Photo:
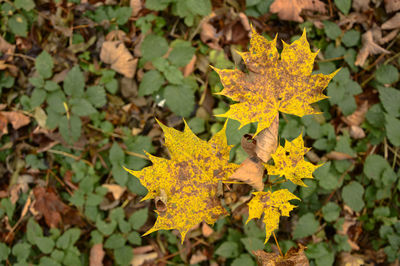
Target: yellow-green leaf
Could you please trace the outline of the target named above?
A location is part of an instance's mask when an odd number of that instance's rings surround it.
[[[270,42],[252,29],[249,52],[240,53],[250,73],[248,75],[237,69],[231,70],[213,69],[219,74],[224,90],[217,94],[224,95],[239,103],[232,105],[229,111],[219,116],[231,118],[240,121],[241,126],[254,122],[258,122],[257,135],[261,130],[268,128],[279,111],[300,116],[318,113],[309,105],[327,97],[322,92],[337,72],[327,75],[321,74],[311,75],[316,53],[311,52],[305,30],[300,38],[290,45],[284,43],[283,51],[280,56],[276,47],[276,38]]]
[[[279,146],[274,154],[271,155],[274,161],[274,165],[270,165],[264,164],[267,170],[269,175],[274,175],[285,176],[285,178],[291,181],[295,184],[302,186],[307,186],[301,179],[306,178],[313,179],[312,173],[322,165],[314,165],[311,163],[304,160],[304,155],[311,149],[304,147],[304,142],[301,134],[296,138],[292,142],[286,141],[284,147]]]
[[[163,194],[166,206],[165,211],[156,211],[158,215],[155,225],[144,235],[162,229],[176,229],[180,231],[182,243],[189,229],[203,221],[209,224],[213,224],[219,216],[227,214],[217,195],[219,181],[226,180],[239,166],[235,164],[229,163],[229,154],[231,147],[227,145],[225,132],[226,124],[223,129],[211,138],[208,142],[200,139],[192,132],[185,122],[184,133],[159,123],[165,135],[165,145],[168,149],[171,156],[170,160],[147,154],[153,165],[145,168],[140,171],[126,170],[139,179],[143,186],[147,187],[148,193],[142,200],[155,198]]]
[[[266,191],[268,192],[254,192],[253,194],[255,195],[248,204],[249,208],[249,216],[246,222],[247,223],[252,219],[257,218],[259,219],[264,212],[263,221],[266,227],[266,236],[265,243],[267,243],[270,237],[274,230],[278,229],[280,216],[289,216],[290,211],[292,211],[296,206],[290,204],[289,201],[295,199],[301,200],[286,189],[282,189],[274,192]]]

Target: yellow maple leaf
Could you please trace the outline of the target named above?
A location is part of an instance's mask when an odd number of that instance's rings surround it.
[[[165,135],[165,145],[169,150],[171,158],[170,160],[147,154],[153,165],[145,168],[140,171],[126,170],[140,180],[141,184],[147,188],[148,193],[142,200],[151,199],[166,193],[166,211],[161,212],[157,211],[158,217],[153,227],[143,235],[162,229],[176,229],[180,231],[182,243],[189,229],[203,221],[209,224],[213,224],[219,216],[227,214],[217,195],[219,181],[226,180],[239,166],[235,164],[229,163],[229,154],[231,147],[227,145],[225,132],[226,126],[211,138],[208,142],[200,139],[193,133],[185,122],[184,133],[168,127],[158,121]]]
[[[289,201],[294,199],[301,200],[286,189],[282,189],[274,192],[266,191],[268,192],[254,192],[253,194],[255,195],[248,204],[249,208],[249,216],[246,224],[252,219],[257,218],[259,219],[264,212],[263,221],[266,227],[266,236],[265,243],[267,243],[270,237],[274,230],[278,229],[280,216],[289,216],[289,212],[293,210],[296,206],[290,204]]]
[[[224,88],[219,94],[224,95],[240,103],[232,104],[228,112],[217,116],[231,118],[239,121],[242,126],[254,122],[258,122],[257,134],[262,130],[269,127],[279,111],[300,116],[318,113],[309,105],[328,97],[321,93],[338,71],[328,75],[320,74],[311,75],[315,57],[319,51],[312,53],[304,31],[300,38],[289,45],[283,42],[284,47],[280,56],[276,47],[276,38],[270,42],[260,35],[252,27],[252,36],[250,42],[250,52],[239,52],[249,71],[248,75],[237,69],[231,70],[225,70],[213,68],[219,75]]]
[[[311,148],[304,147],[304,142],[301,134],[296,138],[292,142],[286,141],[284,147],[281,146],[280,145],[272,156],[274,161],[274,165],[264,164],[267,170],[269,175],[274,175],[285,176],[285,178],[291,181],[295,184],[302,186],[308,186],[301,179],[306,178],[313,179],[312,173],[322,165],[314,165],[311,163],[304,160],[304,156]]]

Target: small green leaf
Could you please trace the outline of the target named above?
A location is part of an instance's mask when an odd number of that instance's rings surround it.
[[[244,266],[242,265],[250,266],[254,266],[255,264],[252,258],[249,254],[242,254],[232,262],[231,266]]]
[[[156,58],[161,57],[168,51],[168,44],[166,40],[162,37],[157,35],[151,34],[150,34],[146,36],[141,45],[141,51],[143,58],[145,61],[149,61]]]
[[[397,68],[392,65],[382,65],[375,71],[376,79],[377,81],[383,84],[391,84],[396,82],[399,78],[399,73]]]
[[[121,234],[112,234],[105,242],[104,247],[108,249],[116,249],[120,248],[124,246],[126,241]]]
[[[33,218],[31,218],[28,220],[26,233],[27,237],[27,240],[32,244],[36,244],[36,237],[41,237],[43,236],[43,232],[41,227],[35,222]]]
[[[59,248],[65,250],[73,246],[74,246],[75,242],[79,239],[81,233],[80,229],[76,228],[71,228],[64,232],[58,239],[56,245]]]
[[[363,199],[364,190],[363,186],[359,183],[355,181],[352,181],[347,185],[343,187],[342,192],[342,197],[344,201],[344,203],[357,212],[360,212],[364,206],[365,205]]]
[[[163,72],[163,73],[168,81],[172,84],[178,85],[182,84],[184,77],[182,73],[176,66],[170,65],[166,67],[166,68]]]
[[[52,74],[53,65],[54,67],[53,60],[53,59],[50,54],[43,50],[37,57],[35,60],[35,65],[36,69],[42,77],[46,79],[51,77],[53,73]]]
[[[115,220],[111,220],[111,222],[109,223],[102,221],[100,217],[98,217],[96,221],[96,226],[99,231],[104,235],[107,236],[111,235],[114,231],[117,225],[117,223]]]
[[[124,162],[125,158],[124,152],[122,148],[115,142],[114,142],[110,150],[109,157],[110,160],[112,164],[114,164],[118,165]]]
[[[59,123],[59,130],[64,140],[71,144],[72,143],[78,140],[81,135],[81,131],[82,123],[79,117],[75,115],[71,115],[69,120],[66,116],[61,116]]]
[[[17,257],[18,261],[22,261],[26,260],[29,256],[30,255],[31,245],[27,243],[24,242],[20,243],[22,242],[15,244],[12,249],[12,254]],[[1,258],[0,260],[1,262]]]
[[[155,70],[150,70],[144,74],[140,84],[138,93],[140,97],[141,96],[149,95],[153,93],[158,91],[165,82],[165,80],[163,76],[159,71]]]
[[[351,6],[352,0],[334,0],[335,4],[342,13],[346,15],[349,13]]]
[[[293,238],[295,239],[299,239],[312,235],[317,231],[319,227],[319,223],[315,218],[313,213],[308,213],[302,216],[301,216],[293,232]]]
[[[37,87],[38,88],[35,88],[31,95],[30,104],[31,108],[34,108],[39,106],[45,101],[47,94],[45,90]]]
[[[50,254],[53,249],[55,245],[54,240],[49,237],[36,237],[35,242],[38,247],[40,250],[42,252],[46,254]]]
[[[156,11],[160,11],[166,9],[171,1],[169,0],[148,0],[146,1],[145,2],[145,7],[148,9]]]
[[[179,43],[175,45],[168,57],[169,61],[174,65],[178,67],[182,67],[187,65],[189,63],[193,56],[195,52],[195,48],[194,48],[189,44],[188,46],[186,42],[184,43]]]
[[[10,29],[13,34],[18,35],[23,37],[27,37],[28,22],[24,16],[19,14],[14,14],[8,21],[8,25]]]
[[[87,88],[86,95],[87,100],[95,107],[99,108],[104,106],[107,103],[106,94],[104,87],[102,86],[96,85],[98,86],[91,86]]]
[[[192,89],[188,86],[184,85],[178,86],[174,85],[170,85],[165,88],[164,96],[165,96],[167,106],[177,115],[184,117],[188,117],[192,112],[194,108],[195,102],[194,93]]]
[[[400,120],[388,114],[385,114],[385,123],[386,133],[389,140],[394,146],[400,146]]]
[[[325,32],[328,37],[333,40],[336,40],[341,34],[342,33],[340,28],[336,23],[329,21],[323,21]]]
[[[190,9],[192,13],[197,14],[202,16],[206,16],[211,13],[212,6],[210,0],[187,0],[187,5]]]
[[[147,208],[143,208],[134,212],[129,218],[129,222],[131,225],[133,230],[137,230],[139,229],[144,225],[147,220],[148,216],[148,210]]]
[[[10,253],[10,248],[4,243],[0,243],[0,262],[7,260],[8,256]]]
[[[123,247],[116,249],[114,249],[114,255],[115,261],[117,264],[118,265],[130,265],[133,257],[133,251],[131,247],[127,246],[123,246]]]
[[[381,176],[386,169],[390,168],[390,166],[388,162],[380,155],[376,154],[371,154],[366,158],[363,171],[368,178],[376,180],[380,179]]]
[[[379,98],[381,101],[384,108],[391,116],[396,117],[400,116],[400,90],[391,87],[387,87],[379,86],[378,88],[379,94]]]
[[[64,90],[66,94],[75,98],[79,98],[83,96],[84,93],[85,81],[83,74],[81,71],[79,66],[74,66],[67,74],[64,80],[64,85],[63,83]]]
[[[49,80],[45,82],[44,89],[49,92],[51,92],[56,91],[61,89],[61,88],[56,82]]]
[[[341,209],[340,208],[336,203],[332,202],[328,202],[322,209],[323,216],[326,221],[331,222],[336,221],[340,214]]]
[[[132,8],[130,7],[117,7],[116,10],[116,23],[119,25],[123,25],[127,23],[132,13]]]
[[[252,237],[248,237],[246,238],[242,238],[241,241],[246,249],[251,255],[252,251],[261,250],[264,248],[264,241],[258,238]]]
[[[239,247],[237,243],[235,242],[227,241],[223,243],[219,246],[215,252],[215,254],[226,258],[233,258],[237,257],[240,253],[239,252]]]
[[[142,242],[141,239],[140,234],[137,232],[133,231],[128,234],[127,239],[128,240],[130,244],[135,245],[136,245],[140,246]]]
[[[15,0],[14,4],[17,9],[23,9],[27,11],[29,11],[35,8],[35,2],[32,0]]]
[[[359,43],[360,39],[360,32],[356,30],[352,29],[348,31],[343,35],[342,41],[347,47],[351,47],[355,46]]]
[[[89,101],[85,99],[81,98],[72,98],[69,102],[69,103],[71,106],[71,112],[76,115],[81,116],[88,116],[93,114],[97,112],[97,111]]]

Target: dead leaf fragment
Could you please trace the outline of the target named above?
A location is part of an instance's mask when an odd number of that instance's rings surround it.
[[[384,0],[385,5],[385,9],[387,13],[396,12],[394,11],[400,10],[400,1],[398,0]]]
[[[103,264],[103,262],[102,262],[105,255],[105,252],[103,248],[103,244],[102,243],[98,243],[98,244],[93,245],[90,251],[90,259],[89,257],[90,264],[88,265],[93,266],[102,266]]]
[[[216,30],[208,21],[204,21],[201,26],[201,30],[200,37],[202,42],[206,44],[211,48],[217,50],[222,50],[222,49],[219,44],[219,40],[221,36],[217,34]]]
[[[264,174],[264,168],[262,164],[260,159],[254,156],[253,157],[245,159],[238,169],[234,172],[235,173],[228,178],[232,179],[242,181],[250,185],[256,189],[258,191],[262,191],[264,188],[264,184],[262,179]]]
[[[350,115],[346,117],[343,117],[342,120],[349,126],[359,126],[364,122],[366,113],[367,113],[368,109],[368,101],[364,101],[356,110],[355,112],[354,112]]]
[[[191,256],[190,261],[190,265],[197,264],[201,262],[206,261],[208,259],[206,255],[204,255],[204,253],[199,250],[197,250],[196,253]]]
[[[143,4],[141,0],[130,0],[130,6],[132,9],[132,16],[135,17],[137,16],[143,7]]]
[[[288,250],[284,257],[282,257],[278,254],[274,253],[268,253],[262,250],[253,251],[253,253],[256,257],[258,265],[267,266],[290,266],[294,265],[299,266],[309,266],[309,262],[304,252],[306,247],[300,244],[299,243],[299,247],[293,247]]]
[[[303,9],[320,12],[321,14],[326,12],[325,4],[318,0],[275,0],[270,7],[270,11],[273,13],[278,13],[279,18],[283,20],[287,20],[291,21],[302,22],[304,21],[300,14]]]
[[[360,66],[364,65],[365,62],[369,55],[382,54],[380,53],[389,54],[390,52],[376,44],[373,39],[372,31],[368,30],[367,32],[362,35],[362,48],[357,56],[355,63],[356,66]]]
[[[365,138],[366,135],[364,131],[361,127],[357,126],[350,126],[350,132],[349,130],[350,136],[351,138],[356,139],[361,139]]]
[[[330,160],[342,160],[353,159],[354,157],[348,154],[342,152],[332,151],[327,154],[324,156]]]
[[[145,265],[143,264],[147,261],[150,261],[155,260],[158,256],[159,255],[155,252],[150,252],[152,253],[140,254],[135,254],[131,262],[131,266],[138,266]]]
[[[1,36],[0,37],[0,52],[8,56],[8,59],[5,61],[10,61],[12,60],[15,49],[15,45],[13,45],[9,43]]]
[[[111,192],[115,200],[119,200],[120,198],[126,190],[126,188],[124,187],[122,187],[116,184],[103,184],[102,186],[108,189],[109,192]]]
[[[123,42],[119,41],[105,41],[102,46],[100,54],[100,58],[104,63],[111,64],[111,68],[129,78],[133,78],[136,71],[136,67],[137,65],[138,59],[133,57],[129,50],[125,46]]]
[[[391,18],[384,23],[382,24],[381,28],[384,30],[396,29],[400,28],[400,12],[398,12]]]
[[[197,59],[196,55],[193,55],[192,59],[190,60],[188,64],[184,67],[183,72],[184,77],[186,77],[193,73],[194,69],[195,69],[196,59]]]
[[[12,127],[16,130],[30,123],[30,121],[29,117],[25,115],[21,112],[17,111],[3,111],[5,112],[1,112],[3,116],[5,116],[7,119],[10,124],[11,122]]]
[[[279,123],[279,116],[277,115],[271,125],[267,128],[261,131],[255,138],[256,142],[256,146],[255,151],[257,155],[262,161],[266,163],[270,160],[271,156],[275,151],[277,147],[277,142]]]
[[[364,259],[361,256],[357,254],[353,254],[346,252],[341,252],[338,257],[339,257],[339,264],[345,266],[358,266],[365,265]]]
[[[213,235],[214,231],[208,224],[204,223],[202,223],[202,228],[201,226],[202,233],[204,237],[209,237],[212,233]]]

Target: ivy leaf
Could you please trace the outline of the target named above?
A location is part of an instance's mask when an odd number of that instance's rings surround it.
[[[148,193],[142,200],[157,198],[166,194],[165,207],[162,211],[156,211],[158,215],[155,225],[144,234],[146,235],[161,229],[176,229],[180,231],[182,243],[188,230],[203,221],[212,224],[222,215],[226,215],[227,211],[223,208],[217,194],[219,181],[226,180],[239,166],[235,164],[228,163],[230,148],[227,144],[226,135],[226,126],[207,142],[198,138],[190,129],[185,122],[185,131],[181,132],[159,123],[165,135],[165,144],[171,154],[171,160],[157,157],[147,154],[153,165],[145,168],[140,171],[126,170],[139,179],[143,186],[147,187]]]
[[[242,126],[254,122],[258,122],[258,126],[256,135],[262,130],[269,127],[279,111],[290,114],[301,116],[318,113],[309,105],[327,97],[321,93],[337,72],[327,75],[321,74],[311,75],[315,56],[318,54],[311,52],[305,30],[301,37],[290,45],[284,43],[284,47],[280,57],[276,45],[276,38],[269,42],[252,28],[252,37],[250,43],[250,52],[239,53],[243,59],[250,73],[248,75],[237,69],[231,70],[214,69],[219,74],[221,81],[224,86],[224,90],[217,94],[224,95],[239,103],[232,105],[229,111],[217,116],[231,118],[239,121]]]
[[[276,152],[272,155],[275,165],[270,165],[264,164],[270,175],[274,175],[285,176],[285,178],[291,181],[295,184],[302,186],[308,186],[301,180],[304,178],[313,178],[312,174],[320,165],[314,165],[311,163],[304,160],[304,156],[311,148],[304,148],[304,142],[301,134],[296,138],[292,142],[286,141],[284,147],[280,146],[277,148]]]
[[[266,236],[265,243],[267,243],[270,237],[274,230],[278,229],[279,222],[280,216],[289,216],[289,212],[293,210],[296,206],[290,204],[289,201],[295,199],[301,200],[286,189],[282,189],[274,192],[266,191],[268,192],[254,192],[255,197],[248,203],[249,209],[249,216],[246,224],[252,219],[261,217],[262,213],[264,213],[263,221],[266,226]]]

